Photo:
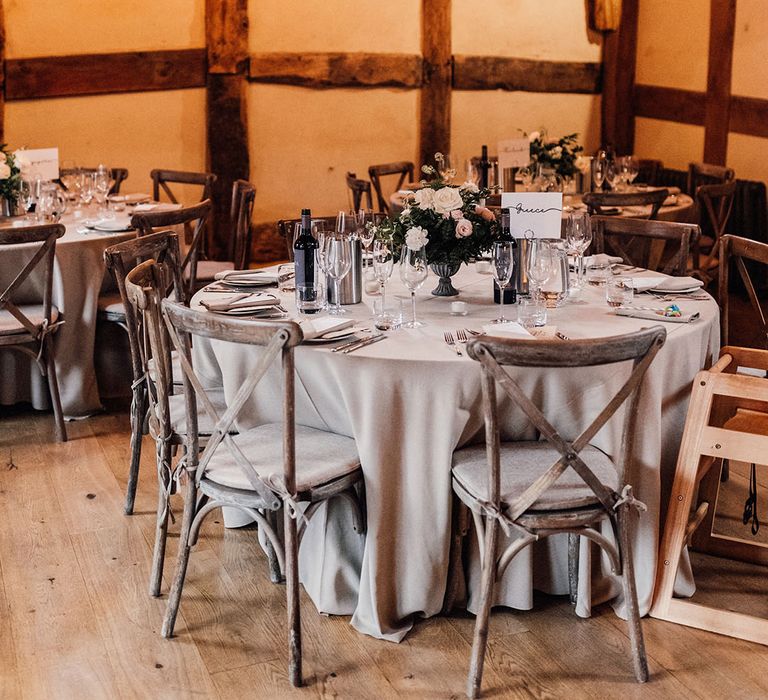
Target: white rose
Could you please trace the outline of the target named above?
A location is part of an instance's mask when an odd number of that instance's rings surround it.
[[[417,191],[414,196],[415,202],[419,208],[427,210],[434,209],[434,199],[435,191],[430,188],[426,187]]]
[[[410,250],[417,251],[426,245],[428,240],[428,235],[426,230],[422,227],[412,227],[407,230],[405,239],[406,245]]]
[[[540,138],[540,136],[541,136],[539,131],[534,131],[529,134],[529,142],[532,142]]]
[[[11,169],[5,161],[1,161],[0,164],[0,180],[3,180],[9,178],[11,174]]]
[[[471,222],[465,218],[461,218],[457,220],[456,225],[455,234],[457,238],[462,238],[467,237],[471,235],[473,231],[473,227]]]
[[[590,171],[591,159],[587,157],[582,156],[578,156],[575,160],[574,165],[582,174],[586,174]]]
[[[479,192],[479,188],[477,184],[471,181],[465,181],[460,187],[460,189],[473,193]]]
[[[433,203],[434,210],[439,214],[449,214],[452,210],[461,208],[464,203],[458,188],[450,187],[444,187],[434,192]]]
[[[550,151],[551,155],[553,159],[557,159],[561,158],[563,150],[561,146],[557,146]]]

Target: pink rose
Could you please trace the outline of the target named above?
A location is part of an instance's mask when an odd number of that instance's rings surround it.
[[[463,218],[463,215],[460,209],[456,209],[452,211],[451,210],[450,215],[451,217],[456,220]]]
[[[461,218],[457,220],[456,225],[455,234],[457,238],[462,238],[467,237],[471,235],[473,231],[473,227],[471,222],[465,218]]]
[[[495,221],[495,216],[493,212],[489,209],[478,204],[475,208],[475,213],[482,217],[485,221]]]

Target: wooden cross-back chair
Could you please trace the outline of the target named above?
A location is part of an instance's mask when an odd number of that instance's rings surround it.
[[[207,199],[197,204],[175,210],[163,210],[134,213],[131,219],[131,224],[138,232],[139,237],[145,236],[159,229],[181,226],[192,228],[192,234],[188,249],[181,262],[181,274],[184,279],[185,289],[184,299],[187,303],[197,288],[197,269],[200,258],[202,241],[204,241],[212,207],[211,199]]]
[[[636,677],[641,683],[648,679],[648,671],[638,610],[630,542],[630,508],[638,505],[627,482],[628,464],[632,454],[639,387],[647,369],[666,340],[666,331],[658,325],[632,334],[591,340],[557,341],[475,338],[466,345],[469,356],[481,364],[486,443],[457,450],[453,456],[453,489],[460,500],[472,511],[481,555],[482,574],[480,606],[476,620],[467,690],[470,699],[479,695],[494,586],[518,552],[539,539],[560,533],[585,537],[598,544],[607,555],[615,574],[622,577]],[[623,385],[574,441],[563,437],[504,367],[574,368],[614,364],[631,361],[634,365]],[[496,392],[498,387],[522,412],[545,440],[501,443]],[[624,411],[620,451],[612,459],[589,443],[622,406]],[[618,546],[601,534],[595,526],[606,519],[611,523]],[[499,528],[513,541],[498,552]]]
[[[139,335],[144,395],[149,405],[148,424],[150,434],[155,441],[158,488],[155,535],[149,592],[152,596],[160,596],[170,510],[169,497],[174,487],[173,455],[178,447],[185,444],[186,434],[184,396],[174,391],[181,378],[181,371],[173,352],[166,328],[161,316],[160,302],[167,296],[168,279],[174,279],[174,284],[180,284],[177,261],[163,257],[162,253],[155,259],[148,259],[131,269],[125,277],[125,289],[128,305],[138,322],[133,335]],[[198,419],[198,431],[202,444],[214,430],[214,424],[204,412]],[[226,410],[223,387],[211,387],[208,395],[220,414]],[[178,257],[177,244],[169,240],[169,249],[173,248]],[[129,482],[135,492],[137,472]],[[175,296],[179,298],[180,287]]]
[[[638,218],[650,220],[655,220],[662,205],[668,196],[668,190],[663,189],[641,192],[589,192],[584,194],[582,198],[583,203],[587,205],[590,214],[603,215],[603,208],[620,207],[634,207],[649,206],[649,214]]]
[[[657,159],[637,159],[638,171],[636,182],[651,185],[656,185],[659,178],[660,173],[664,166],[662,161]]]
[[[626,264],[656,271],[675,276],[686,276],[690,257],[693,254],[695,268],[699,233],[699,227],[694,224],[636,219],[620,217],[592,216],[591,221],[593,232],[592,252],[620,256]]]
[[[363,479],[354,439],[296,424],[294,385],[295,380],[294,349],[303,339],[300,327],[292,321],[254,321],[227,318],[193,310],[164,299],[162,309],[171,340],[180,357],[184,373],[187,437],[186,445],[184,503],[177,565],[162,629],[163,637],[172,637],[191,548],[196,543],[202,522],[212,510],[226,506],[242,510],[258,523],[274,549],[285,574],[289,628],[289,674],[292,685],[302,685],[298,565],[298,549],[303,526],[321,503],[334,496],[346,497],[353,505],[356,531],[363,532],[364,524],[355,489]],[[217,411],[193,368],[190,353],[190,337],[202,337],[258,347],[260,352],[245,380],[222,414]],[[282,420],[232,435],[227,432],[263,377],[275,365],[282,375]],[[217,428],[199,454],[198,401]],[[283,509],[284,543],[277,535],[264,513]],[[309,504],[302,511],[300,503]]]
[[[284,239],[289,260],[293,261],[294,257],[293,247],[294,231],[296,224],[301,223],[301,219],[285,219],[278,222],[278,234]],[[326,232],[335,230],[337,216],[312,216],[312,223],[319,222],[323,223]]]
[[[723,346],[729,345],[731,315],[729,285],[732,266],[736,268],[745,287],[754,313],[761,349],[768,349],[768,325],[764,308],[748,267],[748,263],[753,263],[759,268],[763,283],[768,275],[768,244],[732,235],[726,234],[719,239],[719,287],[718,298],[721,314],[721,342]]]
[[[129,172],[127,168],[109,168],[110,178],[113,182],[108,194],[113,195],[119,194],[122,182],[128,178]],[[97,173],[97,168],[86,167],[84,168],[78,168],[60,169],[58,182],[65,190],[67,189],[61,180],[61,176],[72,175],[82,171],[94,173]]]
[[[54,415],[56,440],[63,442],[67,440],[56,372],[53,335],[63,321],[58,310],[52,303],[53,272],[56,242],[65,232],[65,227],[59,223],[23,228],[0,229],[0,262],[3,256],[2,247],[20,244],[41,244],[0,295],[0,348],[23,353],[31,357],[36,363],[42,376],[46,377]],[[34,271],[41,271],[43,278],[43,295],[42,304],[17,303],[13,299]]]
[[[731,181],[735,179],[735,173],[733,169],[724,166],[702,163],[691,162],[688,167],[687,188],[687,192],[690,196],[695,197],[698,187],[704,184],[723,184]]]
[[[699,259],[699,264],[696,272],[705,282],[709,282],[717,273],[719,248],[719,240],[724,234],[733,206],[736,188],[736,182],[732,180],[723,184],[701,185],[696,189],[696,197],[700,228],[702,232],[699,248],[704,252]]]
[[[139,472],[144,421],[148,405],[148,351],[147,340],[135,308],[129,301],[126,289],[126,279],[129,271],[139,263],[149,259],[154,259],[164,263],[167,276],[164,295],[172,289],[177,299],[183,298],[183,286],[181,278],[177,235],[171,231],[161,231],[114,245],[107,248],[104,253],[106,267],[114,275],[122,302],[123,318],[121,325],[127,333],[131,358],[132,384],[130,458],[124,510],[127,515],[133,514]]]
[[[351,196],[351,207],[353,211],[357,211],[363,208],[363,199],[365,198],[367,204],[365,208],[369,209],[373,209],[371,182],[366,180],[357,178],[356,173],[352,172],[346,172],[346,183]]]
[[[390,210],[389,201],[382,188],[382,178],[389,176],[397,176],[397,180],[395,186],[390,190],[393,192],[401,189],[404,183],[413,181],[414,177],[414,163],[407,161],[401,161],[392,163],[375,165],[371,165],[368,170],[370,180],[376,195],[379,211],[388,215],[390,214]]]

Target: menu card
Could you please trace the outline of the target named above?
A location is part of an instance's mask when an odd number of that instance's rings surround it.
[[[59,176],[59,157],[58,148],[46,148],[44,149],[29,149],[17,150],[14,154],[23,177],[38,177],[43,180],[56,180]]]
[[[519,168],[527,166],[530,162],[530,143],[528,138],[516,138],[498,142],[498,160],[500,172],[508,168]]]
[[[510,211],[510,230],[513,236],[517,238],[529,237],[540,238],[561,238],[561,232],[562,202],[563,194],[558,192],[506,192],[501,194],[501,207]]]

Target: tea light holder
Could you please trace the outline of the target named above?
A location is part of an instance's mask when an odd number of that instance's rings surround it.
[[[467,306],[466,302],[460,301],[451,302],[451,315],[460,315],[462,316],[467,314]]]

